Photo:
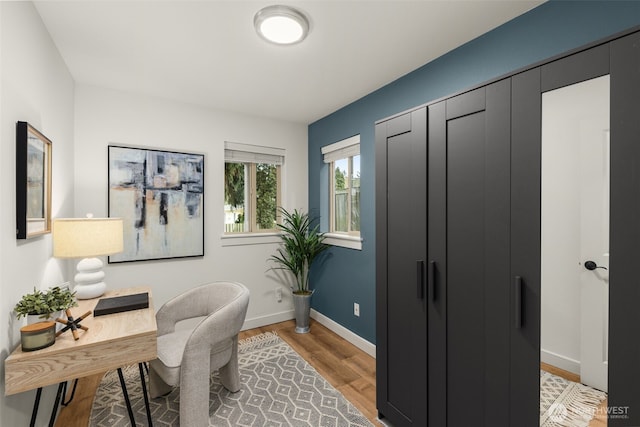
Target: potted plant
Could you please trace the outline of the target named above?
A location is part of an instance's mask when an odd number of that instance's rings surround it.
[[[280,265],[274,268],[288,271],[294,276],[295,284],[292,288],[297,333],[307,333],[309,329],[309,323],[310,301],[313,291],[309,290],[309,277],[310,267],[320,254],[329,247],[323,243],[325,237],[323,233],[319,232],[319,225],[312,226],[312,220],[307,213],[296,210],[289,212],[283,208],[278,208],[282,216],[282,222],[277,226],[281,233],[282,246],[278,248],[277,253],[268,259]]]
[[[24,295],[14,308],[18,319],[24,316],[33,316],[37,319],[44,320],[51,318],[53,313],[60,312],[74,306],[78,305],[75,299],[75,292],[72,293],[68,288],[64,287],[55,286],[46,291],[42,291],[34,287],[34,291]]]

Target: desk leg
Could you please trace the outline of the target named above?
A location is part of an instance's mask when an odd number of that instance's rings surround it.
[[[54,427],[56,417],[58,409],[62,395],[63,388],[66,384],[66,382],[62,382],[60,383],[59,383],[54,404],[50,418],[49,425],[49,427]]]
[[[139,363],[139,370],[141,383],[143,392],[146,412],[147,413],[148,425],[150,427],[153,425],[152,421],[150,408],[145,379],[143,368],[143,363]]]
[[[131,423],[132,426],[136,426],[135,420],[127,390],[123,375],[122,370],[123,369],[119,368],[117,370],[119,377],[121,386],[125,400],[126,405],[129,416]]]
[[[32,413],[30,424],[30,427],[34,427],[37,416],[40,400],[42,392],[42,387],[39,387],[37,390],[33,408]]]
[[[66,407],[70,404],[74,397],[76,390],[78,382],[78,381],[77,377],[74,381],[73,388],[71,394],[71,395],[67,401],[64,400],[66,396],[67,387],[65,382],[65,385],[63,393],[63,399],[61,403],[61,405]]]

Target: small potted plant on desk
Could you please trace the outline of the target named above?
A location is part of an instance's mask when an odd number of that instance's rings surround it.
[[[282,215],[282,223],[277,225],[281,233],[282,246],[277,249],[278,253],[268,258],[280,265],[276,269],[286,270],[293,274],[296,283],[292,288],[296,326],[295,333],[309,333],[310,302],[313,291],[309,289],[309,274],[312,263],[329,246],[324,243],[325,234],[318,231],[319,225],[312,227],[312,220],[307,213],[296,210],[289,212],[283,208],[279,208]]]
[[[64,287],[55,286],[46,291],[42,291],[35,288],[33,292],[24,295],[14,308],[19,320],[22,316],[27,317],[27,323],[32,323],[50,319],[55,320],[56,317],[62,317],[62,313],[67,309],[78,305],[75,299],[75,292],[72,293],[68,288]]]

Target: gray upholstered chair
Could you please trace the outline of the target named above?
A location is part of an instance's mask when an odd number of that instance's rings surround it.
[[[151,397],[158,397],[171,391],[176,386],[180,386],[180,426],[185,427],[201,427],[209,425],[209,399],[210,373],[217,369],[222,383],[230,392],[237,392],[240,388],[240,383],[237,358],[238,334],[244,322],[249,301],[249,291],[244,285],[232,282],[215,282],[191,289],[172,299],[162,306],[156,314],[158,330],[158,358],[150,363],[149,379]],[[178,321],[205,316],[193,329],[182,330],[175,327]]]

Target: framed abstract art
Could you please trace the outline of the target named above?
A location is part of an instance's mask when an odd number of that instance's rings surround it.
[[[16,125],[16,238],[21,239],[26,239],[51,232],[51,163],[52,145],[51,141],[35,128],[26,122],[19,121]]]
[[[108,199],[109,217],[122,217],[124,224],[124,252],[109,257],[109,263],[204,256],[204,154],[185,153],[146,148],[108,145],[108,180],[109,184]]]

